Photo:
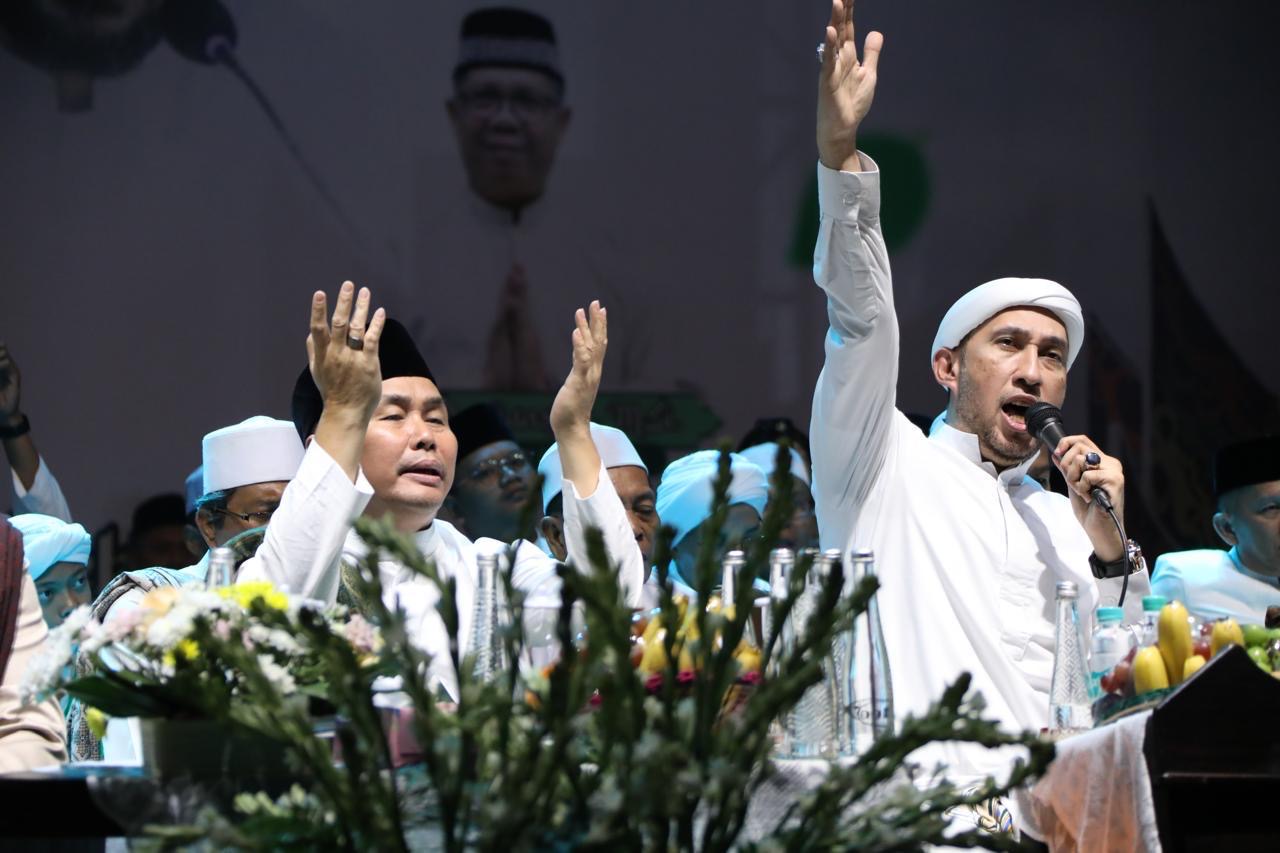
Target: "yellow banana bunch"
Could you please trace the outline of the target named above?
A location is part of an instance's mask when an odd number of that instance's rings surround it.
[[[1245,646],[1243,631],[1240,626],[1234,618],[1229,618],[1214,623],[1210,640],[1211,656],[1216,656],[1220,650],[1230,645]]]
[[[1147,647],[1139,650],[1134,659],[1133,666],[1134,692],[1139,695],[1155,690],[1167,688],[1169,684],[1165,663],[1160,650],[1156,647]]]
[[[1199,654],[1188,657],[1184,663],[1183,681],[1187,680],[1197,671],[1205,665],[1206,660]]]
[[[1158,636],[1157,647],[1164,664],[1169,684],[1176,685],[1182,683],[1186,659],[1192,655],[1192,642],[1188,613],[1184,605],[1176,600],[1165,605],[1161,610],[1158,621]]]

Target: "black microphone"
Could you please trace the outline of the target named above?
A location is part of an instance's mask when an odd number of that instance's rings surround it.
[[[226,62],[231,58],[237,43],[237,32],[233,18],[219,0],[185,0],[166,4],[161,13],[161,22],[165,37],[173,49],[185,58],[203,64],[211,65]]]
[[[1067,434],[1062,421],[1062,412],[1055,406],[1046,402],[1038,402],[1028,407],[1025,413],[1026,428],[1053,453],[1059,443]],[[1103,510],[1112,511],[1113,506],[1106,491],[1096,486],[1091,489],[1092,500]]]

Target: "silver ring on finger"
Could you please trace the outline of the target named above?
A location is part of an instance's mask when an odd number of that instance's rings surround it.
[[[347,343],[348,347],[354,350],[364,350],[364,343],[363,336],[349,335],[347,338]]]
[[[816,48],[816,54],[817,62],[820,66],[824,61],[825,49],[825,43],[819,43]]]

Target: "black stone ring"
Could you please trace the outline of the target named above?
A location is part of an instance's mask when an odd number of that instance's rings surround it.
[[[364,346],[363,337],[359,336],[351,335],[347,339],[347,345],[354,350],[363,350]]]
[[[1101,462],[1101,458],[1099,454],[1093,451],[1088,451],[1085,457],[1086,464],[1090,466],[1099,466]]]

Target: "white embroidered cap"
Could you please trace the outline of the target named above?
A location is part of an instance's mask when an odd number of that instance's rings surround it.
[[[304,456],[304,447],[292,422],[261,416],[254,416],[238,424],[216,430],[204,436],[202,444],[203,466],[203,494],[263,482],[289,481],[294,478]]]
[[[649,471],[627,435],[621,429],[590,423],[590,433],[605,468],[636,466]],[[538,472],[542,478],[542,503],[544,514],[551,502],[563,490],[563,473],[558,444],[553,443],[543,455],[538,465]]]
[[[948,309],[939,326],[930,353],[931,370],[933,356],[942,348],[955,348],[971,332],[1002,311],[1023,306],[1050,310],[1066,327],[1068,350],[1065,364],[1069,370],[1084,342],[1084,320],[1081,305],[1063,285],[1044,279],[1020,278],[1002,278],[979,285],[963,295]]]

